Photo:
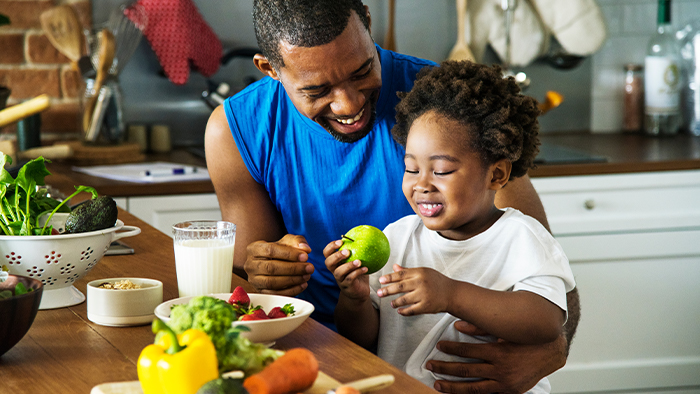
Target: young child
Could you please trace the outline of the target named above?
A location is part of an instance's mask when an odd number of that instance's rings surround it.
[[[379,356],[432,387],[435,381],[452,378],[433,374],[424,367],[429,359],[453,360],[457,358],[435,350],[439,340],[483,342],[500,338],[514,343],[531,344],[551,342],[559,336],[566,319],[566,293],[576,286],[568,261],[561,247],[540,223],[512,208],[498,209],[494,204],[495,193],[511,179],[527,174],[538,151],[538,109],[534,99],[522,95],[513,79],[504,79],[499,68],[466,62],[446,61],[441,66],[422,70],[411,92],[404,94],[397,108],[397,122],[392,131],[394,138],[406,148],[403,192],[416,213],[389,225],[384,231],[391,243],[391,255],[386,267],[373,275],[363,275],[368,271],[344,251],[338,252],[341,241],[330,242],[324,250],[327,268],[334,274],[341,291],[335,314],[338,332],[370,350],[376,346]],[[470,337],[457,331],[453,325],[456,320],[467,321],[489,333],[490,337]],[[549,382],[545,378],[529,392],[549,393]]]

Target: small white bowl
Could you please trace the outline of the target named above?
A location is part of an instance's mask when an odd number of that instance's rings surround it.
[[[87,286],[87,318],[95,323],[106,326],[120,327],[151,324],[155,317],[154,308],[163,301],[163,283],[157,280],[141,278],[108,278],[91,281]],[[128,280],[141,287],[137,289],[119,290],[97,287],[105,282],[114,283],[122,280]]]
[[[296,298],[283,296],[251,293],[249,295],[252,305],[261,306],[266,313],[276,306],[283,306],[291,303],[295,311],[295,315],[289,317],[265,320],[245,321],[236,321],[231,324],[234,327],[241,325],[249,327],[250,331],[241,332],[241,336],[246,338],[255,343],[271,343],[288,334],[300,326],[309,316],[314,310],[314,306],[307,301]],[[170,313],[171,309],[174,305],[187,304],[193,296],[174,299],[163,303],[157,306],[155,310],[155,316],[167,323],[170,319]],[[227,301],[230,297],[231,293],[220,293],[207,295]]]

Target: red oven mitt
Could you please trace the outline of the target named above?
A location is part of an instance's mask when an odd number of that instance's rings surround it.
[[[144,7],[148,18],[148,22],[144,33],[161,64],[167,77],[174,83],[180,85],[187,82],[190,70],[190,62],[201,73],[206,76],[210,76],[218,70],[222,54],[222,44],[211,28],[202,17],[192,0],[140,0],[136,3]]]

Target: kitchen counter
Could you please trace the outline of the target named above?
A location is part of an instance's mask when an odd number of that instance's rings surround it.
[[[541,177],[646,172],[700,169],[700,137],[695,137],[683,134],[671,137],[652,137],[639,134],[595,134],[580,132],[582,133],[550,133],[541,135],[541,143],[573,149],[589,155],[605,157],[606,161],[602,162],[597,161],[560,164],[541,164],[530,172],[530,177]]]
[[[540,164],[530,172],[530,177],[542,177],[662,171],[700,169],[700,137],[685,135],[663,138],[650,137],[639,134],[593,134],[584,132],[576,133],[548,133],[540,135],[543,145],[572,149],[584,155],[603,157],[605,161],[552,162]],[[74,185],[89,185],[95,187],[100,193],[116,197],[150,196],[207,193],[215,193],[211,181],[202,181],[150,184],[123,182],[92,176],[72,171],[70,163],[55,161],[48,166],[53,175],[46,178],[47,183],[62,190],[72,190]],[[147,161],[164,161],[203,166],[207,165],[204,160],[183,149],[179,149],[167,154],[149,154]]]
[[[17,394],[28,393],[89,393],[92,387],[104,383],[138,380],[136,362],[142,349],[155,340],[150,325],[117,328],[97,325],[88,320],[86,301],[78,305],[65,308],[39,311],[31,328],[21,341],[0,358],[0,392]],[[434,391],[401,371],[310,318],[296,330],[276,342],[275,348],[285,350],[295,347],[305,347],[312,351],[319,361],[320,370],[341,382],[345,382],[385,373],[394,374],[396,383],[376,393],[429,393]],[[163,281],[163,298],[165,302],[178,296],[172,241],[170,237],[125,211],[120,210],[119,218],[127,224],[140,227],[143,233],[125,240],[135,251],[134,255],[106,256],[83,278],[74,283],[75,287],[85,294],[87,283],[92,280],[119,277],[143,277]],[[234,275],[231,286],[242,285],[249,291],[253,290],[246,281]]]

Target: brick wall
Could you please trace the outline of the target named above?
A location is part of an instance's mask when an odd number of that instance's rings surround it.
[[[42,94],[50,95],[51,106],[41,114],[42,124],[42,139],[56,139],[69,138],[77,135],[79,129],[80,99],[82,92],[81,80],[78,74],[72,67],[68,59],[54,48],[42,30],[39,17],[43,11],[60,4],[69,4],[76,12],[83,27],[88,28],[92,25],[91,0],[0,0],[0,13],[9,16],[11,24],[0,27],[0,85],[10,87],[11,93],[7,106],[13,105]],[[16,129],[14,124],[0,130],[0,138],[12,138]]]

